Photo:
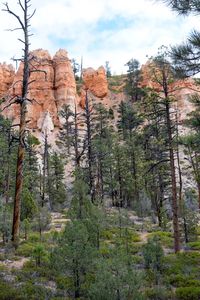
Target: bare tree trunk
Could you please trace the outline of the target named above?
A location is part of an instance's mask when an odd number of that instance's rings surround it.
[[[41,206],[43,207],[45,202],[45,198],[46,182],[46,154],[47,148],[46,150],[47,137],[45,133],[44,151],[43,156],[43,165],[42,180],[42,186],[41,201]]]
[[[79,167],[80,167],[80,159],[78,145],[78,124],[77,115],[77,111],[76,102],[75,104],[74,120],[74,131],[75,129],[74,136],[74,142],[75,158],[76,166]]]
[[[87,153],[88,165],[89,181],[90,193],[92,202],[93,202],[95,197],[94,192],[93,182],[92,165],[92,144],[91,123],[91,115],[89,106],[88,95],[87,91],[86,89],[86,93],[85,110],[86,117],[87,135]]]
[[[199,181],[197,185],[198,189],[198,198],[199,208],[200,210],[200,183]]]
[[[175,169],[174,156],[173,144],[172,133],[172,128],[170,116],[170,110],[169,101],[167,93],[164,95],[166,96],[165,101],[166,99],[166,114],[167,126],[168,140],[169,148],[170,164],[170,168],[172,184],[172,206],[173,218],[174,238],[174,249],[175,253],[179,252],[180,250],[180,236],[178,218],[178,209],[177,196],[176,177]]]
[[[28,98],[27,100],[28,91],[30,70],[29,67],[29,39],[30,33],[29,35],[30,20],[34,14],[35,10],[32,14],[29,14],[30,2],[32,0],[24,0],[23,5],[21,1],[18,2],[23,14],[23,19],[19,16],[10,9],[8,3],[4,3],[5,9],[3,10],[12,15],[17,21],[19,25],[19,29],[23,31],[24,40],[20,40],[24,46],[24,50],[23,48],[24,54],[22,60],[24,64],[23,74],[22,91],[21,95],[17,95],[15,102],[20,104],[20,115],[19,136],[19,140],[17,160],[16,181],[14,203],[13,219],[12,234],[12,240],[16,246],[19,238],[20,218],[21,195],[23,183],[23,166],[25,154],[25,142],[26,120],[27,104]]]
[[[29,1],[25,0],[24,3],[24,40],[25,44],[24,55],[24,61],[23,80],[22,93],[20,101],[21,101],[20,106],[21,106],[20,111],[21,112],[20,117],[19,138],[18,153],[17,160],[16,183],[15,191],[14,206],[13,218],[12,235],[12,240],[14,243],[18,241],[19,236],[20,220],[21,195],[23,183],[23,166],[25,154],[25,138],[26,124],[27,102],[28,87],[29,73],[29,45],[28,22],[28,5]]]
[[[182,196],[182,190],[183,186],[182,177],[181,164],[180,159],[179,142],[179,135],[178,120],[177,111],[176,114],[176,123],[177,135],[177,139],[176,144],[177,142],[176,149],[177,162],[178,168],[179,184],[179,214],[181,215],[183,207]]]

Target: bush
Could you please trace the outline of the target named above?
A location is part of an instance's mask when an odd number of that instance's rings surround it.
[[[16,251],[16,255],[28,257],[30,257],[34,248],[34,245],[31,243],[22,243],[18,248]]]
[[[173,240],[172,233],[168,232],[161,231],[157,231],[155,232],[154,232],[150,234],[149,233],[149,237],[157,237],[157,238],[161,243],[164,246],[171,248],[173,247]]]
[[[45,288],[45,287],[38,285],[34,284],[31,282],[27,282],[26,284],[22,285],[20,290],[22,295],[20,299],[21,300],[28,300],[26,299],[33,300],[42,300],[51,299],[50,297],[52,293],[50,290]]]
[[[17,293],[16,289],[12,288],[11,285],[8,284],[2,281],[0,281],[0,299],[3,300],[18,300],[22,299],[20,295]]]
[[[156,300],[167,300],[171,299],[171,295],[172,296],[170,292],[165,289],[160,287],[159,288],[157,287],[153,287],[155,288],[150,288],[145,291],[145,296],[146,294],[147,299]]]
[[[190,274],[194,275],[199,273],[200,255],[200,253],[196,252],[182,252],[184,253],[179,253],[176,255],[172,254],[165,257],[164,259],[165,265],[166,263],[165,273],[170,276],[172,274],[174,274],[179,275],[177,274],[183,275],[185,274],[186,276]]]
[[[164,254],[163,250],[157,237],[153,237],[153,238],[148,240],[148,242],[144,247],[143,251],[143,255],[145,263],[145,267],[148,269],[151,269],[155,271],[161,271],[162,267],[163,260]]]
[[[42,259],[46,256],[46,252],[42,244],[37,244],[33,250],[32,255],[35,260],[36,264],[36,266],[40,266],[41,264]]]
[[[40,237],[39,233],[35,232],[31,233],[30,232],[28,239],[29,242],[39,242],[40,241]]]
[[[200,287],[200,281],[195,279],[195,278],[194,274],[193,276],[185,276],[181,274],[176,274],[178,275],[171,274],[173,275],[169,276],[169,283],[174,286],[177,287],[192,287],[190,286]]]
[[[199,300],[200,298],[200,287],[196,287],[190,286],[192,287],[180,287],[176,289],[176,297],[181,300]]]
[[[196,250],[200,250],[200,241],[196,241],[194,242],[190,242],[186,245],[189,246],[191,249]]]
[[[107,230],[103,230],[101,233],[101,238],[104,239],[108,240],[112,240],[114,235],[112,229],[108,230],[110,229],[105,229]]]
[[[60,275],[61,276],[57,276],[56,281],[57,287],[60,289],[64,290],[73,289],[73,281],[71,277],[64,276]]]

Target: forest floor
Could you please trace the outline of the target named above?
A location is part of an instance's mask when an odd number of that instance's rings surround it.
[[[183,248],[182,252],[176,256],[173,253],[173,237],[170,223],[167,230],[163,231],[153,222],[151,217],[138,217],[135,212],[116,208],[106,208],[105,212],[108,220],[114,220],[103,231],[101,235],[101,243],[102,251],[110,251],[109,245],[116,244],[119,239],[119,231],[121,236],[121,230],[123,235],[124,226],[127,226],[130,236],[131,254],[133,259],[137,261],[137,265],[139,269],[144,268],[144,263],[142,253],[144,246],[150,238],[156,236],[159,240],[164,251],[166,268],[163,273],[162,288],[166,285],[171,293],[175,293],[176,289],[189,286],[193,284],[200,290],[200,234],[197,241],[188,244],[187,248]],[[4,285],[4,294],[6,290],[6,286],[10,287],[9,294],[12,290],[11,285],[16,289],[22,286],[31,293],[35,293],[35,297],[29,298],[38,300],[49,299],[53,299],[53,297],[40,296],[41,288],[44,293],[55,295],[59,286],[58,278],[54,278],[44,258],[43,267],[37,267],[34,254],[36,246],[42,244],[47,254],[55,245],[54,237],[61,234],[67,223],[71,222],[67,211],[62,212],[51,212],[51,220],[48,228],[43,231],[41,236],[36,232],[30,232],[27,240],[21,239],[18,249],[14,251],[10,244],[4,245],[0,242],[0,299],[27,299],[25,298],[13,298],[9,295],[7,298],[2,296],[1,292]],[[169,296],[161,298],[152,297],[146,299],[185,299],[190,300],[199,298],[171,298]],[[29,283],[35,289],[34,291],[30,291]]]

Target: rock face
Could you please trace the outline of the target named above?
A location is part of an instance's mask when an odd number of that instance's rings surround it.
[[[50,54],[45,50],[39,49],[34,51],[29,55],[32,56],[29,82],[30,82],[28,99],[32,100],[28,104],[27,121],[28,119],[28,127],[33,130],[48,131],[53,131],[54,127],[58,127],[60,125],[59,116],[59,112],[64,104],[72,105],[76,98],[76,86],[73,71],[66,50],[59,50],[52,60]],[[17,72],[14,75],[14,69],[10,79],[7,90],[10,86],[9,94],[11,99],[15,95],[20,95],[22,84],[22,80],[23,64],[21,63]],[[4,114],[8,117],[13,119],[16,124],[19,120],[19,105],[15,104],[5,109]]]
[[[84,70],[83,73],[83,79],[85,87],[85,89],[89,89],[92,94],[97,97],[99,98],[103,98],[107,96],[108,92],[108,84],[104,67],[97,68],[99,69],[95,71],[94,69],[90,68]]]
[[[192,112],[194,109],[194,107],[190,100],[191,95],[196,91],[200,94],[200,90],[195,84],[194,80],[190,78],[189,79],[181,80],[175,82],[169,85],[169,93],[174,96],[175,99],[178,99],[174,103],[175,110],[176,108],[178,112],[178,117],[179,123],[182,123],[186,118],[188,113]],[[141,86],[146,87],[152,88],[159,93],[161,89],[160,84],[159,84],[153,80],[152,79],[152,73],[151,69],[152,65],[148,62],[146,64],[142,66],[141,70],[142,72],[142,76],[143,80],[142,81]],[[155,68],[153,72],[156,72]]]
[[[70,60],[66,51],[61,49],[52,58],[47,50],[38,49],[29,54],[32,58],[31,63],[29,93],[28,98],[32,101],[28,102],[27,113],[27,126],[34,132],[36,136],[40,136],[40,132],[56,135],[56,129],[62,125],[62,120],[59,113],[64,104],[69,105],[72,110],[74,110],[74,104],[79,109],[84,108],[85,104],[86,90],[88,91],[88,96],[93,103],[102,103],[108,109],[112,109],[115,116],[117,119],[117,107],[124,98],[123,86],[125,78],[121,81],[122,90],[109,91],[108,86],[105,69],[101,67],[96,70],[90,68],[83,70],[83,83],[80,87],[80,92],[79,97],[76,90],[76,84]],[[23,64],[20,64],[19,68],[15,74],[13,66],[4,64],[0,64],[0,99],[9,94],[8,101],[2,104],[2,108],[8,106],[3,112],[5,116],[13,120],[13,123],[19,124],[19,105],[15,104],[11,106],[7,105],[13,100],[15,95],[20,95],[22,87]],[[185,81],[180,81],[175,95],[178,100],[179,118],[180,123],[186,118],[186,114],[194,109],[188,98],[196,87],[192,79]],[[159,86],[154,83],[151,79],[149,62],[142,67],[143,79],[142,86],[157,88],[159,93]],[[81,104],[79,108],[77,104]]]
[[[14,79],[15,73],[14,69],[12,65],[8,65],[4,63],[2,64],[0,64],[0,98],[1,98],[6,95],[9,89],[12,84]]]
[[[54,86],[55,90],[55,94],[56,104],[59,111],[63,105],[66,104],[72,105],[73,107],[76,100],[76,84],[73,71],[72,70],[71,64],[66,51],[64,50],[59,50],[55,55],[53,59],[54,68],[55,84]]]

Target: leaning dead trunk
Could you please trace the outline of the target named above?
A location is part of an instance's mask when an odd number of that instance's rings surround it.
[[[23,40],[19,39],[23,44],[24,46],[23,52],[24,50],[23,58],[20,60],[24,63],[22,86],[22,91],[21,95],[17,95],[14,102],[20,104],[20,115],[19,136],[19,140],[17,160],[16,181],[14,203],[13,219],[12,234],[12,240],[16,245],[19,239],[20,217],[21,195],[22,191],[23,181],[23,166],[25,154],[25,143],[26,121],[27,104],[28,98],[27,100],[29,81],[29,76],[30,72],[29,65],[29,36],[30,36],[29,32],[30,20],[36,11],[34,11],[32,15],[29,14],[30,2],[32,0],[24,0],[24,4],[20,1],[18,3],[21,9],[23,14],[23,18],[22,18],[12,11],[7,3],[4,3],[5,7],[4,11],[12,15],[17,21],[20,27],[15,30],[22,30],[24,39]]]
[[[27,22],[26,22],[24,34],[25,34],[25,49],[24,62],[23,81],[22,94],[20,108],[21,113],[20,116],[19,141],[18,150],[17,162],[16,181],[15,193],[14,204],[13,221],[12,234],[12,240],[13,242],[17,242],[19,236],[20,220],[20,215],[21,197],[23,182],[23,166],[25,154],[25,140],[26,124],[27,102],[28,87],[29,71],[29,52],[28,31]],[[25,18],[27,21],[27,3],[25,0]]]

